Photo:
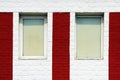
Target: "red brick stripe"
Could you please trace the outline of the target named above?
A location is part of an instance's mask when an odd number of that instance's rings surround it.
[[[110,13],[110,25],[109,40],[109,80],[120,80],[120,13]]]
[[[70,29],[70,13],[53,13],[53,41],[52,52],[53,50],[52,57],[53,57],[52,62],[52,80],[69,80],[69,75],[70,77],[69,72],[70,74],[69,68],[70,68],[69,64],[70,66],[69,53],[69,41],[70,37],[69,39],[70,33],[69,35]]]
[[[13,48],[12,43],[12,34],[13,20],[12,22],[13,18],[13,14],[11,13],[0,13],[0,80],[12,80],[12,46]]]

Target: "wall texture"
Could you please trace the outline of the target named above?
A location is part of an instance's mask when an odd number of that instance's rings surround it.
[[[108,52],[108,48],[109,44],[108,45],[109,39],[109,12],[119,12],[120,10],[120,0],[76,0],[62,0],[64,1],[58,0],[36,0],[38,1],[30,0],[1,0],[0,3],[0,12],[13,12],[13,80],[52,80],[52,38],[53,16],[53,12],[70,12],[70,80],[108,80],[108,56],[109,56]],[[76,60],[74,59],[75,51],[75,12],[82,12],[80,13],[87,12],[103,12],[104,14],[104,51],[103,56],[104,54],[104,59],[102,60]],[[47,55],[47,59],[45,60],[20,60],[19,57],[19,12],[47,12],[48,14],[48,40]]]
[[[53,72],[52,77],[53,75],[52,80],[69,80],[70,76],[69,73],[70,75],[70,64],[69,55],[70,57],[69,52],[69,46],[70,32],[69,34],[70,30],[70,13],[53,13],[53,35],[52,39],[53,37],[52,41],[53,39],[52,44],[53,42],[52,51],[53,51],[52,54],[52,74]]]
[[[51,17],[52,19],[52,14],[50,13],[48,13],[48,36],[49,36],[47,40],[47,46],[48,44],[47,51],[47,59],[45,60],[23,60],[19,59],[19,53],[20,55],[19,48],[19,20],[18,22],[19,18],[19,14],[15,12],[14,13],[14,18],[13,23],[14,21],[13,36],[13,80],[51,80],[52,78],[52,22]]]
[[[119,46],[120,40],[120,35],[119,37],[120,33],[120,13],[110,13],[110,31],[109,36],[110,34],[109,39],[110,41],[109,42],[110,46],[109,44],[109,76],[110,80],[119,80],[120,78],[120,59],[119,61],[120,57],[120,53],[119,55],[120,51],[119,52],[120,48],[120,44]]]
[[[13,34],[12,36],[13,32],[12,30],[13,28],[13,14],[11,13],[0,13],[0,80],[9,80],[7,79],[12,80],[12,58],[13,54],[12,56],[13,51],[12,49],[13,43],[12,45],[13,41],[12,43]]]
[[[31,12],[29,11],[34,12],[69,12],[67,11],[72,12],[104,12],[119,11],[120,1],[118,0],[68,0],[70,1],[66,0],[51,0],[53,1],[49,0],[36,0],[38,1],[30,0],[1,0],[0,3],[0,9],[1,7],[0,11],[5,11],[10,12],[8,11],[19,12]]]
[[[78,80],[76,79],[83,80],[108,80],[108,35],[109,31],[108,26],[110,25],[108,25],[109,23],[108,18],[109,20],[109,16],[108,15],[110,14],[106,13],[104,15],[104,45],[103,43],[104,49],[102,54],[104,57],[104,59],[102,60],[75,60],[75,16],[74,18],[75,14],[74,12],[72,13],[71,14],[71,19],[70,23],[71,21],[70,25],[71,23],[70,29],[71,27],[70,32],[70,79],[73,80]]]

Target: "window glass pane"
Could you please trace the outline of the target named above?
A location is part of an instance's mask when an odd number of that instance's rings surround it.
[[[89,59],[100,58],[101,54],[100,56],[101,52],[101,17],[77,17],[76,22],[77,26],[76,31],[76,42],[77,40],[76,46],[77,50],[76,48],[77,56],[77,58],[80,59],[84,59],[88,58]]]
[[[44,56],[44,20],[42,19],[23,19],[23,56]]]

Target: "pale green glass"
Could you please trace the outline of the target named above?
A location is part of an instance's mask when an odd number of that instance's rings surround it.
[[[85,58],[90,59],[99,59],[101,56],[101,17],[77,17],[76,20],[76,25],[77,23],[76,30],[76,42],[77,40],[76,45],[76,51],[77,55],[76,55],[78,59],[87,59]]]
[[[23,22],[23,50],[24,56],[43,56],[44,54],[44,20],[42,19],[24,19]]]

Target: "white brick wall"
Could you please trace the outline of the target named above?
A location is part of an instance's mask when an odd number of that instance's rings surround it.
[[[8,11],[7,12],[11,11],[16,12],[59,12],[57,11],[61,12],[63,11],[70,12],[103,12],[116,11],[120,11],[119,9],[120,5],[120,0],[34,0],[36,1],[32,0],[0,0],[0,11],[6,11],[4,12]]]
[[[70,23],[70,66],[70,80],[108,80],[108,42],[109,35],[108,37],[109,31],[109,12],[119,12],[120,10],[120,0],[0,0],[0,12],[14,12],[14,16],[13,39],[13,80],[52,80],[52,12],[70,12],[71,16],[69,17],[71,18]],[[75,43],[74,36],[75,15],[75,12],[103,12],[105,13],[104,18],[104,59],[102,60],[75,60],[74,58],[74,54],[75,46],[74,48]],[[18,13],[21,12],[48,12],[48,41],[47,60],[20,60],[18,59],[19,51],[19,34],[18,36],[19,21],[18,23],[19,18]]]
[[[52,13],[48,13],[48,21],[49,19],[48,26],[48,37],[49,35],[47,42],[48,42],[47,45],[48,45],[47,49],[48,47],[47,52],[47,59],[45,60],[23,60],[19,59],[19,53],[20,55],[19,48],[19,20],[18,22],[19,18],[19,14],[16,12],[14,12],[14,19],[13,24],[14,22],[13,31],[13,80],[52,80],[52,19],[51,21],[52,17]]]
[[[74,35],[75,31],[75,13],[73,12],[71,12],[71,18],[70,25],[71,23],[70,29],[71,27],[70,32],[70,79],[73,80],[108,80],[108,38],[109,24],[108,26],[109,22],[109,13],[105,12],[104,15],[104,52],[103,50],[104,59],[102,60],[75,60],[75,55],[74,57],[75,53],[75,33]]]

